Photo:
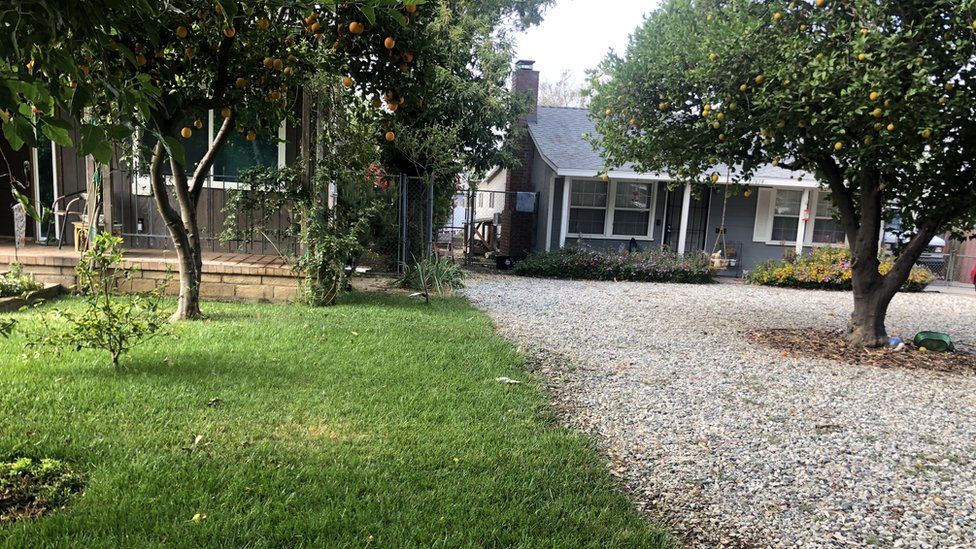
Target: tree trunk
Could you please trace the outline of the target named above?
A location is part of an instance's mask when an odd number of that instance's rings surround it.
[[[879,347],[885,345],[887,341],[885,322],[888,306],[894,294],[886,292],[886,281],[877,273],[877,262],[865,262],[865,265],[854,265],[852,274],[854,285],[854,310],[851,316],[848,328],[847,339],[852,345],[867,347]],[[868,269],[874,269],[873,275]]]
[[[207,152],[197,165],[192,177],[188,179],[186,167],[167,154],[164,144],[160,142],[154,147],[150,170],[154,199],[173,241],[179,262],[180,286],[178,308],[170,320],[186,320],[204,318],[200,308],[200,289],[202,277],[202,252],[201,237],[197,216],[197,210],[202,190],[217,155],[229,139],[236,124],[236,112],[225,119]],[[161,113],[155,113],[153,118],[160,133],[172,135],[184,114],[177,113],[168,118]],[[168,155],[170,163],[174,193],[177,199],[178,211],[170,204],[169,195],[162,172],[162,164]]]
[[[849,188],[845,181],[842,171],[833,158],[825,157],[819,160],[818,165],[826,178],[839,210],[852,253],[852,280],[854,308],[848,327],[847,340],[853,345],[868,347],[879,347],[885,345],[888,339],[885,324],[886,314],[891,301],[907,280],[918,259],[938,230],[939,219],[920,226],[916,234],[901,250],[890,271],[883,277],[879,272],[880,262],[879,258],[883,212],[885,206],[884,185],[880,174],[870,169],[863,170]],[[858,209],[852,196],[853,192],[859,193]]]
[[[203,315],[200,308],[200,293],[201,271],[197,264],[194,252],[177,246],[177,254],[179,262],[179,273],[180,289],[177,309],[171,317],[171,320],[183,320],[202,319]]]
[[[172,318],[176,320],[187,320],[204,318],[200,308],[200,288],[202,280],[202,251],[199,228],[197,220],[198,193],[190,193],[185,167],[170,156],[170,163],[174,188],[179,208],[179,217],[180,225],[186,235],[187,244],[182,253],[177,249],[180,265],[180,277],[181,281],[178,307]]]
[[[154,147],[150,170],[150,178],[153,190],[154,200],[173,241],[178,260],[180,289],[177,311],[172,315],[171,320],[185,320],[202,318],[199,296],[202,262],[199,256],[199,242],[191,243],[188,229],[180,215],[170,205],[168,191],[162,171],[162,163],[167,154],[161,142]],[[179,194],[179,184],[175,184],[176,190]]]

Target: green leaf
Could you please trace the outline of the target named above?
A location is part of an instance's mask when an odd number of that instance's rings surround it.
[[[110,143],[106,141],[103,141],[95,145],[95,146],[91,152],[91,154],[96,161],[102,164],[109,164],[114,154],[114,149]]]
[[[183,145],[175,138],[167,135],[164,139],[164,146],[169,154],[178,164],[185,165],[185,153]]]
[[[67,129],[58,126],[45,120],[41,126],[41,130],[44,136],[62,147],[69,147],[73,146],[73,142]]]
[[[40,220],[41,218],[37,211],[31,203],[30,197],[19,191],[16,185],[11,185],[11,190],[12,196],[24,207],[26,215],[36,220]]]
[[[360,11],[364,14],[370,24],[376,24],[376,15],[375,8],[370,5],[364,5],[360,7]]]
[[[103,128],[110,139],[117,141],[125,140],[132,136],[133,130],[126,126],[118,124],[110,124],[103,126]]]
[[[16,130],[16,119],[12,119],[11,121],[2,125],[3,134],[6,140],[13,150],[15,151],[19,150],[24,144],[24,140],[20,138]]]

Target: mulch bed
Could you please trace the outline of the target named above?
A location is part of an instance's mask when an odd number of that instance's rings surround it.
[[[877,349],[850,346],[841,334],[833,331],[812,329],[769,329],[749,332],[745,336],[752,341],[778,351],[783,356],[829,359],[844,363],[876,366],[883,368],[900,368],[964,374],[976,374],[976,354],[962,350],[950,353],[922,352],[916,349],[907,341],[905,350],[900,352],[883,348]]]

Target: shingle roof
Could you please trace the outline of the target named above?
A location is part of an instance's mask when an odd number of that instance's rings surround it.
[[[588,109],[581,108],[558,107],[539,107],[536,120],[528,123],[530,133],[540,153],[546,161],[558,171],[567,170],[591,171],[595,174],[604,169],[604,162],[599,152],[593,148],[590,142],[583,138],[584,134],[596,135],[595,125],[589,117]],[[753,178],[760,179],[764,178],[786,180],[802,175],[804,180],[816,185],[812,174],[801,174],[766,164],[758,170]],[[634,172],[631,163],[613,170],[620,172]],[[717,171],[725,173],[725,166],[716,166]]]
[[[540,153],[547,161],[557,169],[591,170],[595,173],[603,169],[604,161],[591,144],[582,137],[586,133],[595,134],[595,125],[589,117],[587,109],[563,107],[539,107],[536,120],[529,123],[529,130]]]

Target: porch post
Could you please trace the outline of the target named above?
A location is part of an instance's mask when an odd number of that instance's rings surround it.
[[[679,236],[677,250],[679,254],[684,254],[686,250],[686,244],[690,211],[690,204],[692,192],[691,184],[686,184],[682,200],[682,208],[680,221]]]
[[[568,231],[571,192],[570,185],[572,184],[572,180],[568,177],[564,177],[563,187],[562,212],[560,227],[559,248],[564,247]]]
[[[795,251],[798,257],[802,255],[805,239],[805,230],[810,216],[806,213],[809,209],[810,189],[805,189],[802,195],[800,207],[800,215],[798,219],[798,225],[795,249]],[[805,215],[808,219],[804,219]]]
[[[112,190],[111,171],[108,165],[100,164],[98,167],[102,184],[102,210],[104,222],[104,231],[109,235],[114,236],[114,221],[112,213],[113,208],[112,201]]]

